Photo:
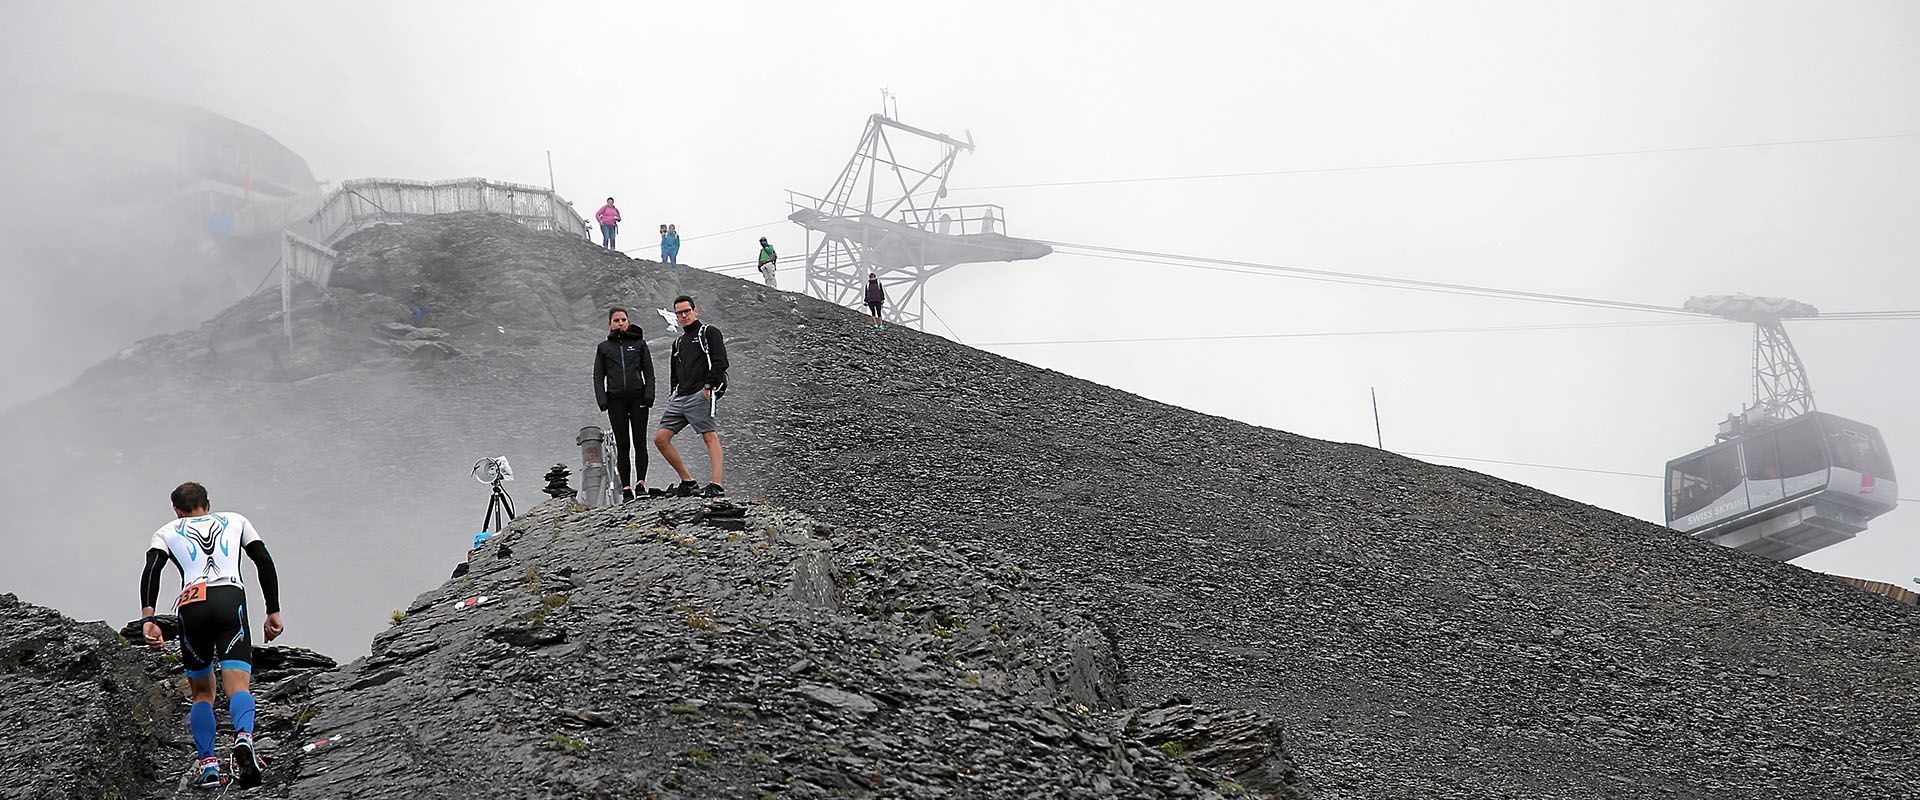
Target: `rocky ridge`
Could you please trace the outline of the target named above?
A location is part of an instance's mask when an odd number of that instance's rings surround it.
[[[393,627],[376,637],[372,653],[319,686],[300,738],[335,742],[285,764],[287,797],[541,796],[546,797],[1291,797],[1293,772],[1271,721],[1256,714],[1187,705],[1130,713],[1108,641],[1021,568],[985,553],[863,529],[838,529],[766,504],[666,499],[595,510],[554,500],[530,511],[473,558],[471,572],[417,598]],[[1225,740],[1219,760],[1201,759],[1210,738]]]
[[[8,733],[0,751],[0,797],[126,797],[126,787],[144,786],[159,780],[163,736],[153,722],[171,712],[164,692],[154,690],[142,659],[128,650],[106,624],[78,624],[54,611],[23,602],[11,594],[0,594],[0,678],[6,679],[8,700],[0,703],[0,729]]]
[[[0,594],[0,675],[8,679],[8,700],[0,705],[0,729],[10,732],[0,753],[0,798],[141,798],[199,794],[184,786],[194,750],[185,719],[191,699],[180,673],[179,647],[170,615],[161,618],[170,640],[158,650],[140,644],[139,624],[130,623],[118,633],[102,622],[76,622],[53,610],[20,601],[12,594]],[[313,677],[337,666],[332,659],[302,648],[268,645],[256,647],[252,689],[262,704],[256,727],[269,746],[295,729]],[[216,704],[216,714],[228,730],[225,703]]]
[[[594,511],[561,499],[534,508],[472,558],[469,573],[422,594],[375,639],[371,655],[341,669],[302,651],[265,648],[255,671],[268,784],[238,796],[297,798],[544,797],[902,797],[1297,797],[1297,779],[1276,719],[1253,712],[1176,702],[1131,709],[1108,640],[1029,570],[980,551],[860,529],[840,530],[762,503],[661,499]],[[11,624],[0,639],[8,664],[36,668],[25,689],[84,710],[85,736],[50,725],[25,725],[35,737],[6,751],[5,774],[17,779],[39,762],[68,769],[31,783],[23,797],[205,797],[183,783],[191,758],[176,651],[156,654],[109,632],[0,595]],[[46,710],[16,700],[5,706],[10,717]]]
[[[0,481],[48,499],[63,496],[57,481],[117,442],[143,443],[101,478],[122,486],[164,483],[136,465],[202,442],[245,444],[204,478],[243,502],[329,513],[254,516],[310,575],[289,580],[289,608],[329,603],[328,623],[370,633],[406,587],[437,580],[467,535],[444,520],[478,514],[473,486],[459,470],[476,456],[507,452],[521,465],[576,461],[563,422],[595,423],[584,376],[604,306],[659,307],[682,291],[699,296],[705,319],[726,328],[737,365],[723,414],[735,492],[765,497],[833,526],[868,526],[999,554],[1052,576],[1070,606],[1107,635],[1131,697],[1147,709],[1183,696],[1279,719],[1317,797],[1908,797],[1920,782],[1920,667],[1911,656],[1920,614],[1805,570],[1696,543],[1658,527],[1474,473],[1199,415],[895,327],[876,333],[848,310],[691,269],[664,268],[491,219],[454,216],[368,232],[345,243],[338,290],[295,314],[297,341],[333,341],[349,355],[275,356],[277,320],[244,307],[200,330],[149,341],[58,397],[0,420],[37,468]],[[436,362],[402,359],[372,328],[401,319],[398,298],[419,280],[459,306],[438,320],[457,356]],[[184,375],[227,382],[217,417]],[[324,588],[350,571],[369,576],[362,591],[336,598]],[[381,560],[340,558],[310,542],[381,552]],[[456,464],[445,481],[407,465]],[[143,404],[112,402],[138,390]]]

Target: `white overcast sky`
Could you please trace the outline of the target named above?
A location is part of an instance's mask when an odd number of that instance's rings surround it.
[[[690,237],[783,218],[786,189],[823,193],[888,86],[906,123],[977,140],[954,174],[962,186],[1449,161],[1920,133],[1920,3],[1741,2],[997,3],[159,3],[9,2],[0,11],[0,68],[7,79],[127,91],[204,107],[265,130],[305,157],[319,178],[472,176],[545,184],[550,149],[560,190],[587,211],[608,194],[620,198],[630,247],[670,220],[688,237],[681,260],[699,265],[747,260],[762,233],[798,257],[801,234],[789,224],[698,240]],[[1674,305],[1695,293],[1790,295],[1828,310],[1920,309],[1920,137],[1868,141],[1248,178],[954,192],[953,201],[1003,204],[1014,235]],[[1665,460],[1709,443],[1716,421],[1750,397],[1748,330],[1729,325],[1192,343],[989,346],[991,350],[1198,410],[1328,439],[1372,442],[1368,389],[1378,388],[1386,445],[1399,450],[1656,474]],[[962,267],[934,280],[930,301],[965,342],[1660,320],[1650,315],[1383,290],[1058,256],[1040,262]],[[1920,498],[1920,430],[1912,356],[1920,322],[1818,322],[1793,327],[1822,408],[1881,426]],[[1801,560],[1811,568],[1905,583],[1920,572],[1920,508],[1894,511],[1860,539]],[[1659,516],[1658,480],[1478,464],[1475,468],[1644,518]]]

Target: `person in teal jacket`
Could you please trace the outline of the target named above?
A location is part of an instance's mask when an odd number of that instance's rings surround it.
[[[677,257],[680,246],[680,237],[675,226],[671,224],[661,225],[661,263],[668,264],[677,264]]]

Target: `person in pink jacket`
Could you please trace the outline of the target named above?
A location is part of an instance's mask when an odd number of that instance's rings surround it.
[[[614,250],[618,224],[622,218],[614,203],[614,198],[608,197],[605,205],[599,209],[596,215],[596,219],[599,223],[603,237],[603,242],[605,249]]]

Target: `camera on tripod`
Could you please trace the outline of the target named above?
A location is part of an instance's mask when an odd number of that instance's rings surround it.
[[[513,480],[513,474],[506,456],[483,457],[477,461],[472,470],[473,478],[484,484],[490,484],[491,489],[488,507],[480,530],[497,533],[503,530],[506,523],[514,519],[515,515],[510,497],[505,493],[502,482]]]
[[[510,481],[514,479],[510,464],[505,456],[496,456],[483,458],[476,462],[473,469],[474,478],[482,483],[498,483],[502,481]]]

